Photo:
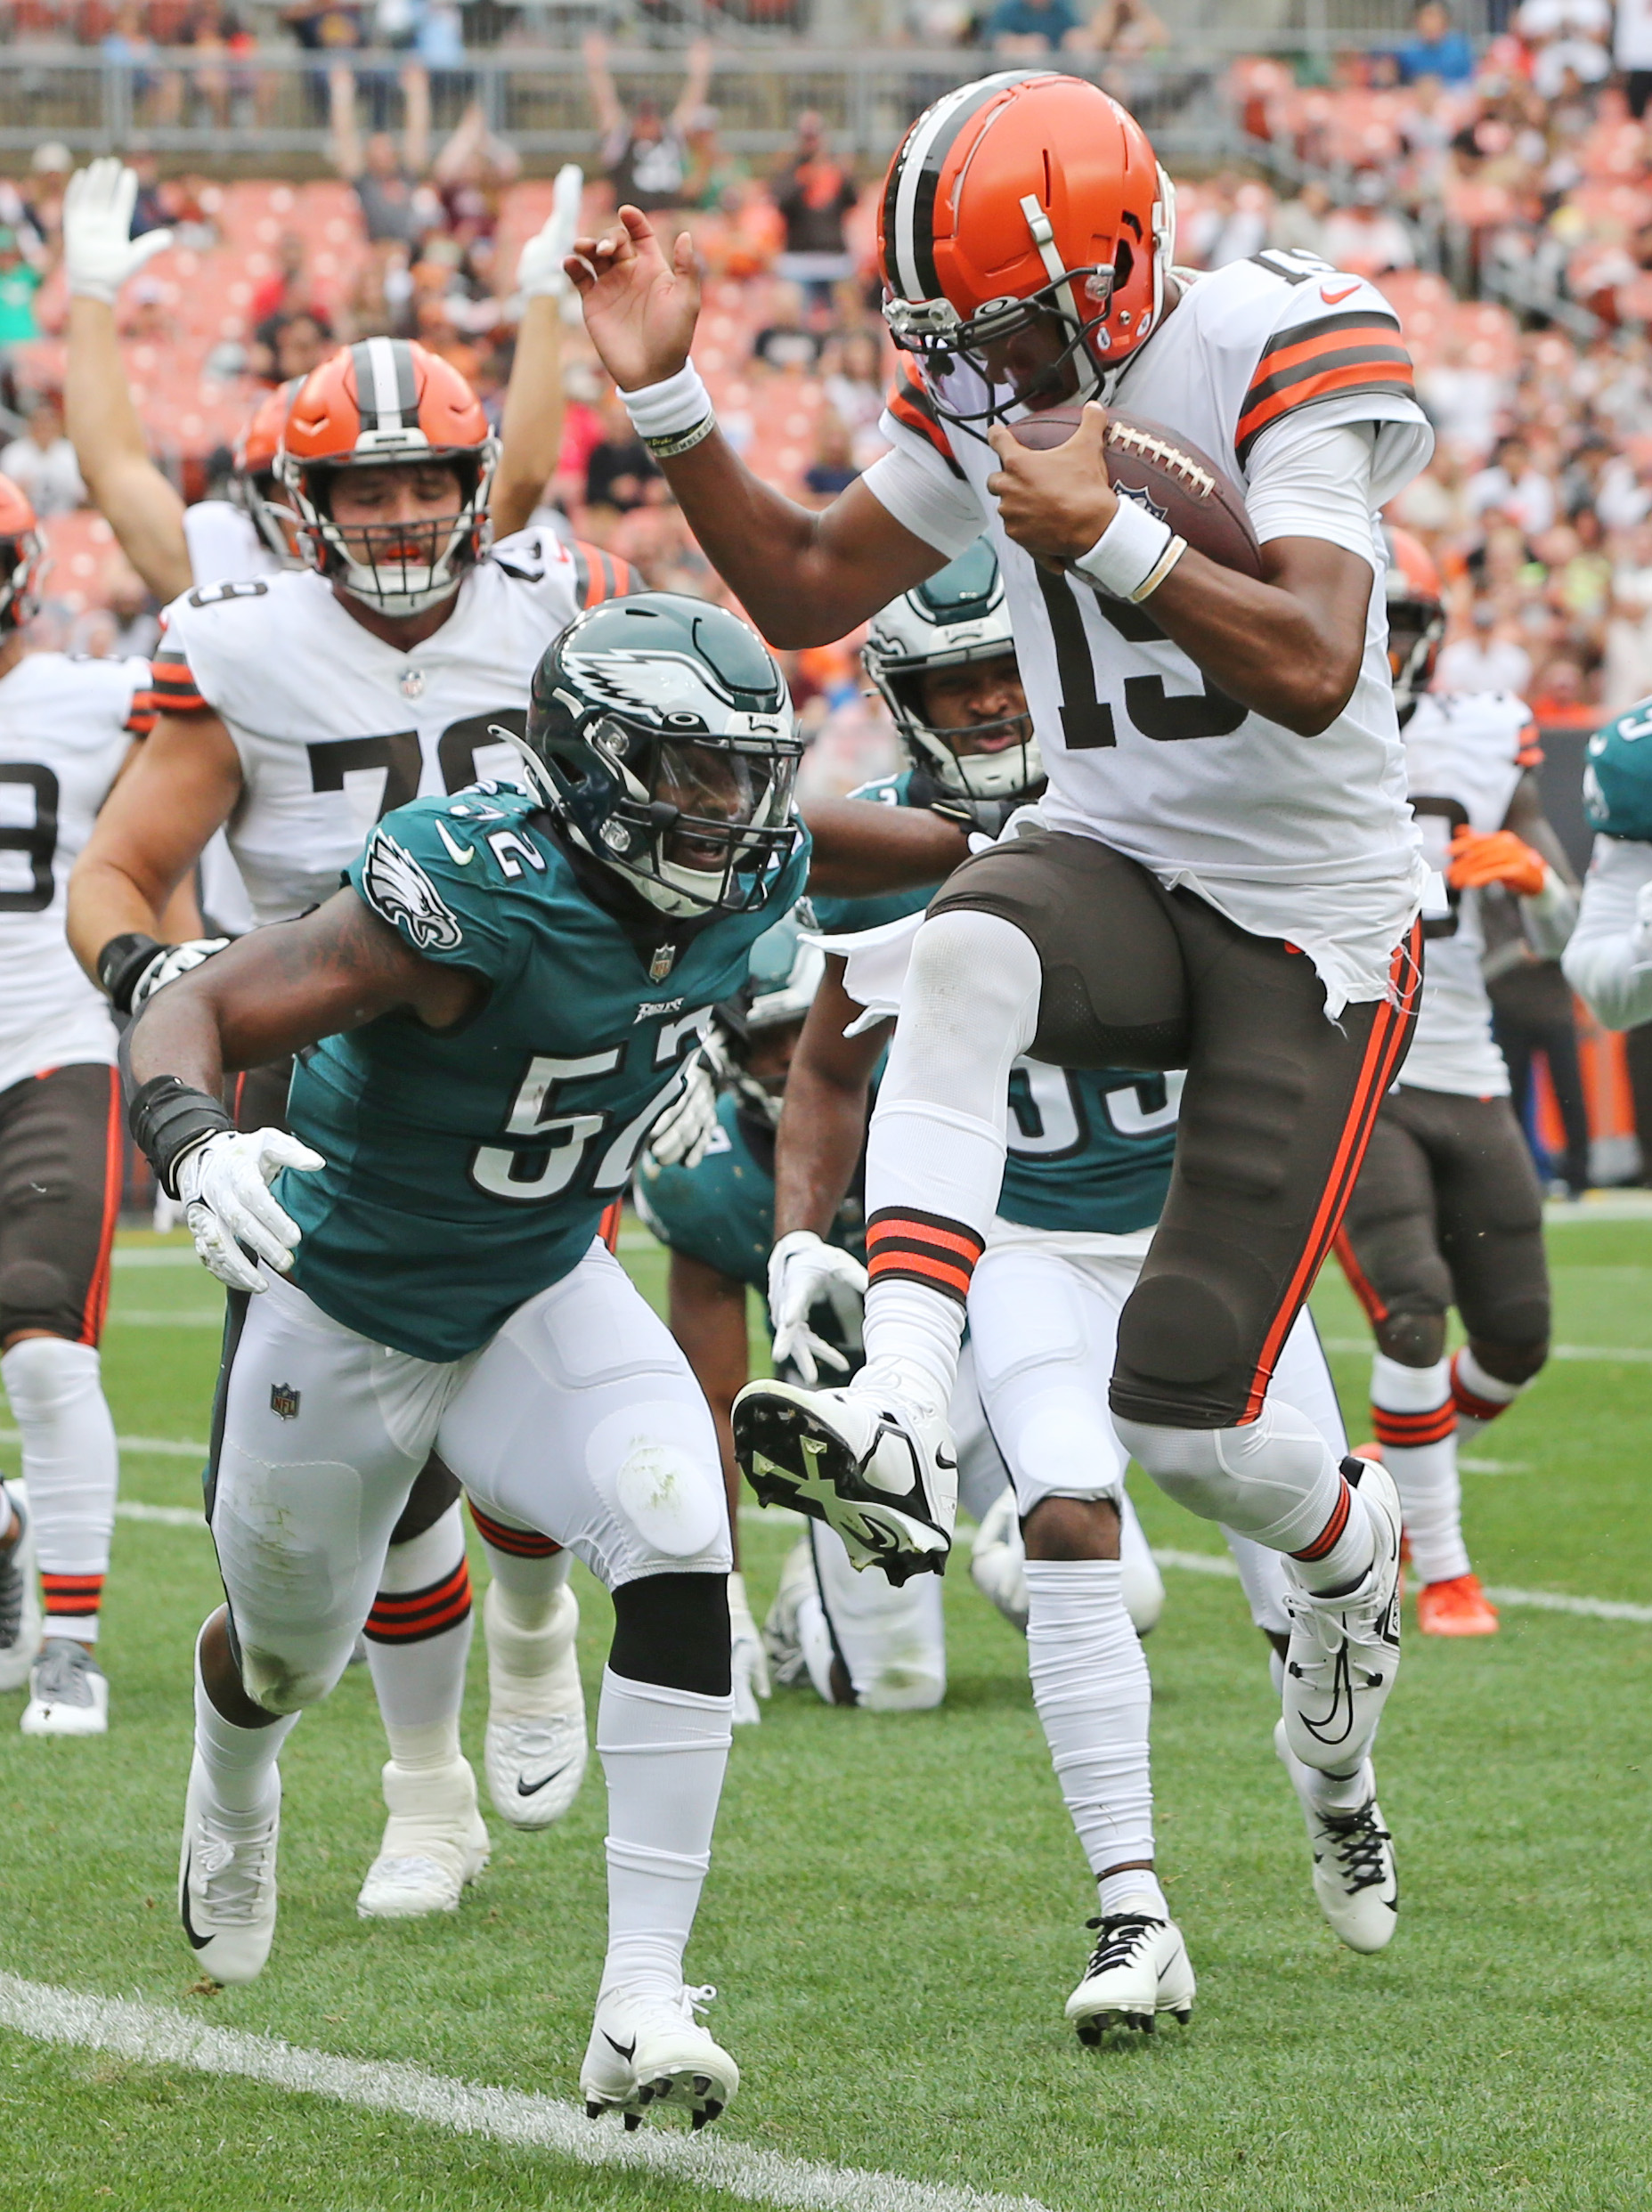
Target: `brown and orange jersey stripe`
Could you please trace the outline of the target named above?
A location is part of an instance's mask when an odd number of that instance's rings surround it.
[[[150,695],[154,713],[183,714],[213,711],[201,694],[182,649],[163,645],[151,665],[152,687]]]
[[[1278,332],[1264,348],[1248,389],[1235,434],[1235,455],[1243,466],[1257,436],[1291,411],[1331,397],[1362,392],[1396,392],[1414,397],[1412,366],[1396,317],[1374,308],[1363,308],[1328,316]]]
[[[151,669],[150,681],[134,690],[123,728],[127,734],[137,738],[146,737],[152,728],[158,712],[153,687],[153,673]]]
[[[904,427],[924,438],[942,459],[953,475],[962,479],[964,472],[953,453],[948,437],[916,367],[902,370],[891,388],[887,403],[889,413]]]
[[[645,589],[637,573],[627,561],[590,542],[574,540],[570,548],[575,568],[576,602],[582,612],[613,598],[631,595]]]

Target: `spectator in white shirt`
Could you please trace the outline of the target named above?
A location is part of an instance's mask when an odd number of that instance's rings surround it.
[[[1496,615],[1491,606],[1482,604],[1474,607],[1472,632],[1448,644],[1441,655],[1434,688],[1441,692],[1467,694],[1497,692],[1523,696],[1531,683],[1533,670],[1531,656],[1513,636],[1497,634]]]
[[[27,435],[11,442],[0,452],[0,473],[10,478],[28,499],[37,516],[43,519],[75,509],[86,502],[87,494],[77,467],[74,448],[65,434],[61,414],[55,400],[45,396],[37,400],[28,416]]]
[[[1528,538],[1538,536],[1553,525],[1557,505],[1554,485],[1533,463],[1524,439],[1510,437],[1503,441],[1493,463],[1471,478],[1467,493],[1470,513],[1477,517],[1496,509],[1517,522]]]

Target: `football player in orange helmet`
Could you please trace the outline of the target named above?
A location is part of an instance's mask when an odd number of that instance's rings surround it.
[[[229,499],[251,522],[264,547],[282,565],[292,565],[299,559],[296,523],[290,505],[282,494],[276,471],[282,435],[290,407],[302,379],[294,378],[277,386],[259,402],[248,419],[235,443]]]
[[[1441,581],[1428,550],[1406,531],[1385,525],[1389,645],[1411,798],[1428,856],[1446,882],[1448,909],[1425,921],[1428,964],[1416,1034],[1400,1078],[1383,1096],[1368,1151],[1337,1241],[1339,1259],[1371,1321],[1376,1345],[1371,1390],[1374,1443],[1397,1484],[1419,1588],[1418,1625],[1426,1633],[1454,1637],[1496,1633],[1499,1615],[1473,1573],[1462,1533],[1458,1449],[1506,1409],[1541,1370],[1547,1357],[1550,1308],[1538,1183],[1515,1110],[1484,979],[1488,899],[1501,912],[1501,945],[1557,957],[1567,943],[1577,911],[1575,877],[1543,811],[1532,771],[1542,759],[1526,703],[1505,694],[1441,695],[1428,689],[1444,623]],[[1469,1340],[1449,1361],[1445,1355],[1446,1314],[1456,1305]]]

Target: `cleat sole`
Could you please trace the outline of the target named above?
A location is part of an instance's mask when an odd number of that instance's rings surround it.
[[[636,2131],[641,2124],[641,2117],[639,2113],[627,2110],[623,2115],[624,2130],[628,2133]]]
[[[733,1422],[736,1457],[761,1506],[786,1509],[826,1524],[842,1537],[858,1567],[875,1564],[897,1588],[920,1572],[943,1574],[951,1542],[941,1531],[902,1510],[865,1480],[859,1466],[834,1430],[802,1405],[761,1400],[735,1406]]]

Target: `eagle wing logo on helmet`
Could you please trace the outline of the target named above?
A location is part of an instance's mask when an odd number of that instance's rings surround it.
[[[387,921],[402,926],[419,952],[453,951],[462,943],[462,932],[457,919],[419,863],[387,832],[377,831],[368,850],[364,870],[364,887],[370,902]]]

